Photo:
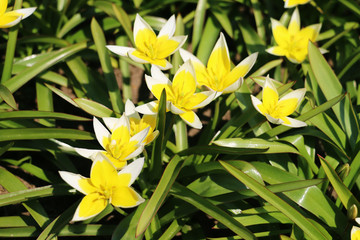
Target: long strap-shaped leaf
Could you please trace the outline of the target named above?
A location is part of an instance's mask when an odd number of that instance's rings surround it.
[[[339,197],[345,208],[348,209],[353,205],[356,205],[357,208],[360,209],[360,204],[359,202],[350,191],[342,181],[335,171],[331,166],[325,159],[320,156],[319,156],[321,164],[327,176],[335,190]]]
[[[255,235],[240,223],[233,218],[227,213],[221,209],[204,198],[203,198],[187,188],[178,183],[174,183],[174,185],[171,190],[171,193],[175,196],[191,204],[200,210],[209,215],[220,222],[240,236],[245,239],[256,239]]]
[[[31,67],[26,69],[17,75],[8,80],[3,83],[12,93],[14,92],[38,74],[54,65],[60,61],[65,59],[70,56],[73,55],[87,47],[86,41],[81,43],[75,44],[68,47],[63,48],[56,52],[52,54],[50,54],[45,58],[35,64]]]
[[[162,204],[179,173],[182,167],[183,162],[179,156],[175,155],[170,161],[165,170],[152,196],[146,206],[140,218],[136,231],[136,237],[142,234],[146,229]]]
[[[322,55],[320,51],[315,45],[310,42],[309,45],[309,59],[311,67],[319,85],[321,89],[327,100],[329,100],[343,93],[343,89],[341,84],[335,74]],[[349,98],[345,98],[338,104],[333,106],[332,108],[347,136],[350,141],[350,144],[353,150],[355,147],[359,132],[359,125],[358,120],[355,114],[353,109],[352,104]]]
[[[220,161],[221,165],[235,177],[244,184],[255,192],[262,198],[278,209],[280,211],[283,213],[296,224],[312,239],[320,240],[323,239],[329,239],[316,227],[306,218],[282,199],[254,180],[241,171],[230,164],[222,161]]]

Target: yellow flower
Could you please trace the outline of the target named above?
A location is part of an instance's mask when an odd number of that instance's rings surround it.
[[[135,207],[145,201],[134,189],[130,187],[140,173],[144,163],[144,159],[140,158],[135,160],[124,168],[118,173],[116,169],[105,156],[100,153],[95,156],[95,158],[91,168],[90,178],[86,178],[80,175],[64,171],[60,171],[59,173],[63,180],[80,192],[86,195],[82,200],[76,210],[72,220],[75,221],[81,221],[95,216],[105,209],[105,208],[109,203],[116,207],[126,208]]]
[[[202,128],[202,124],[200,120],[193,110],[204,106],[210,103],[215,97],[216,93],[212,91],[204,91],[196,93],[196,83],[194,70],[189,60],[179,68],[174,77],[173,82],[170,81],[160,69],[153,65],[151,69],[151,76],[146,75],[145,77],[147,86],[156,98],[160,99],[162,91],[165,88],[167,99],[167,109],[173,113],[178,115],[190,126],[198,129]],[[155,101],[137,107],[136,110],[141,113],[146,114],[157,114],[157,102]]]
[[[224,35],[221,33],[219,38],[213,49],[208,61],[207,67],[196,57],[192,54],[184,49],[180,49],[180,54],[184,62],[190,59],[193,65],[195,70],[198,87],[205,86],[217,92],[224,93],[228,93],[233,92],[238,89],[241,85],[243,81],[243,77],[247,74],[254,64],[256,60],[258,53],[252,54],[246,58],[241,62],[234,68],[230,71],[230,60],[228,48],[225,39]]]
[[[111,51],[121,56],[127,56],[136,62],[141,63],[150,63],[156,65],[163,70],[169,69],[173,66],[165,59],[176,51],[183,45],[186,40],[187,36],[173,36],[175,32],[175,15],[171,16],[169,20],[165,24],[162,28],[157,37],[150,25],[146,22],[137,14],[134,25],[134,31],[133,31],[136,48],[127,47],[111,45],[107,45],[107,48]]]
[[[268,49],[266,51],[273,55],[282,56],[286,56],[291,62],[296,63],[300,63],[304,61],[308,53],[308,45],[309,41],[315,42],[321,28],[321,24],[316,24],[300,29],[300,17],[298,9],[296,8],[291,18],[288,28],[285,28],[278,20],[271,19],[273,36],[278,46],[275,46]],[[323,52],[325,50],[320,50]]]
[[[135,111],[135,106],[132,101],[128,99],[126,102],[125,107],[125,114],[129,120],[130,126],[130,136],[134,136],[144,130],[148,128],[149,128],[148,134],[147,135],[144,140],[145,145],[149,144],[156,138],[160,131],[156,130],[155,131],[156,123],[156,115],[144,115],[141,119],[139,114]],[[112,132],[119,124],[120,119],[118,118],[108,117],[104,117],[103,120],[108,129]]]
[[[311,1],[312,0],[284,0],[285,4],[284,8],[285,7],[286,8],[290,8],[294,7],[298,5],[302,5],[307,3]]]
[[[279,100],[279,96],[276,88],[272,82],[272,80],[267,76],[264,84],[262,98],[262,102],[257,98],[251,95],[252,102],[256,110],[263,115],[272,123],[276,124],[280,124],[291,127],[303,127],[307,125],[306,123],[289,117],[287,116],[294,112],[303,99],[306,92],[305,88],[298,89],[293,91],[289,93],[284,96]]]
[[[104,154],[112,163],[116,168],[120,169],[126,165],[126,161],[135,157],[139,155],[143,151],[144,147],[144,141],[147,136],[149,131],[149,127],[148,127],[132,136],[131,134],[130,123],[125,113],[121,118],[119,118],[115,125],[111,126],[110,133],[100,122],[100,121],[94,118],[93,122],[95,134],[98,141],[104,150],[98,150],[79,148],[75,148],[75,151],[82,156],[91,159],[95,156],[100,152]]]
[[[353,226],[351,230],[351,240],[360,240],[360,228],[355,226]]]
[[[31,8],[27,8],[19,9],[7,12],[6,11],[8,3],[8,0],[0,0],[0,28],[9,28],[17,24],[22,20],[26,18],[32,14],[34,12],[36,8],[35,7]]]

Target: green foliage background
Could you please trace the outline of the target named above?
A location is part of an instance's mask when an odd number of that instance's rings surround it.
[[[317,0],[299,7],[302,27],[321,22],[322,29],[316,44],[329,51],[323,57],[315,44],[309,44],[309,57],[304,63],[296,65],[266,53],[265,49],[274,45],[271,30],[270,17],[285,23],[289,21],[293,9],[284,9],[282,0],[172,0],[132,1],[64,0],[52,1],[30,0],[8,2],[10,7],[37,7],[35,13],[15,27],[0,31],[1,66],[2,72],[0,91],[0,183],[6,193],[0,195],[0,237],[36,237],[40,239],[55,239],[61,236],[101,236],[105,239],[187,239],[280,239],[332,239],[348,239],[359,207],[360,167],[359,102],[360,52],[359,29],[360,9],[359,0]],[[81,223],[69,223],[82,196],[64,183],[58,175],[59,169],[88,176],[92,162],[57,144],[58,140],[77,147],[98,148],[91,122],[92,117],[121,116],[126,98],[137,100],[139,104],[149,101],[144,85],[139,87],[139,99],[134,99],[130,78],[141,70],[148,71],[148,66],[139,65],[126,58],[113,55],[105,48],[106,44],[128,45],[133,42],[132,27],[136,12],[140,14],[155,30],[159,30],[166,20],[174,13],[177,19],[176,35],[189,35],[185,48],[189,47],[199,59],[206,63],[220,32],[225,33],[232,62],[236,64],[251,53],[259,52],[257,62],[239,90],[232,94],[226,95],[199,112],[204,121],[208,122],[200,132],[188,135],[186,126],[165,112],[165,100],[160,105],[159,138],[144,151],[148,163],[134,186],[148,201],[137,208],[117,212],[110,206],[99,215]],[[278,92],[283,93],[305,86],[308,94],[295,115],[308,123],[308,127],[297,129],[271,125],[252,106],[249,94],[257,94],[266,74],[279,81]],[[171,59],[174,66],[181,65],[181,59],[177,52]],[[201,115],[209,109],[214,111],[209,115]],[[117,81],[120,74],[122,80],[120,89]]]

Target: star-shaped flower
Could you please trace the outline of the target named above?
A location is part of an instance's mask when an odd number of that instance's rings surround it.
[[[156,138],[160,131],[156,130],[155,131],[156,123],[156,115],[152,114],[153,115],[145,115],[141,118],[139,114],[135,111],[135,106],[132,101],[128,99],[126,102],[125,107],[125,111],[124,113],[127,117],[129,121],[130,125],[130,136],[134,136],[144,130],[148,128],[149,128],[148,134],[144,140],[145,145],[149,144]],[[103,120],[108,129],[109,129],[112,133],[115,128],[120,125],[120,118],[108,117],[104,117]]]
[[[294,7],[298,5],[302,5],[307,3],[311,1],[312,0],[284,0],[285,4],[284,7],[286,8],[290,8]]]
[[[7,7],[8,3],[8,0],[0,0],[0,28],[9,28],[17,24],[22,20],[26,18],[32,14],[35,11],[36,7],[29,8],[17,9],[12,11],[6,12]]]
[[[263,89],[262,98],[262,102],[257,98],[251,95],[251,99],[254,106],[257,111],[263,115],[272,123],[276,124],[280,124],[291,127],[303,127],[307,125],[306,123],[289,117],[288,116],[294,112],[304,98],[306,92],[305,88],[298,89],[293,91],[289,93],[284,96],[279,100],[279,96],[276,88],[272,82],[272,81],[267,75]]]
[[[135,48],[120,46],[111,45],[107,45],[107,48],[111,51],[121,56],[127,56],[136,62],[141,63],[150,63],[156,65],[163,70],[170,69],[172,66],[170,62],[168,62],[166,58],[173,54],[175,52],[183,45],[187,38],[187,36],[173,36],[175,32],[175,15],[171,16],[169,20],[165,24],[162,28],[157,36],[149,24],[142,18],[137,13],[135,21],[133,33],[135,42]]]
[[[315,42],[321,28],[321,24],[316,24],[300,29],[300,17],[298,9],[296,8],[291,18],[288,28],[286,28],[278,21],[274,19],[271,19],[273,36],[278,46],[275,46],[268,49],[266,51],[273,55],[282,56],[286,56],[291,62],[296,63],[300,63],[304,61],[308,53],[308,45],[309,41]],[[325,51],[321,49],[322,52],[326,52]]]
[[[212,91],[208,91],[196,92],[196,79],[193,67],[189,61],[187,61],[179,68],[174,77],[172,83],[159,68],[153,65],[151,69],[151,76],[146,75],[145,77],[147,86],[156,98],[160,99],[162,91],[165,88],[167,99],[167,109],[173,113],[178,115],[190,126],[198,129],[202,128],[202,123],[196,114],[193,110],[200,108],[210,103],[215,97],[216,93]],[[154,101],[137,107],[137,111],[144,114],[156,114],[158,107],[158,101]]]
[[[134,189],[130,187],[134,182],[140,173],[144,163],[144,158],[137,159],[125,167],[118,173],[116,169],[105,156],[100,153],[95,156],[95,158],[91,168],[90,178],[86,178],[78,174],[70,173],[72,172],[60,171],[59,173],[63,180],[80,192],[86,195],[82,200],[76,210],[72,220],[75,221],[82,221],[95,216],[105,209],[105,208],[109,203],[116,207],[127,208],[135,207],[145,201]]]
[[[235,67],[231,70],[231,66],[228,47],[224,35],[220,32],[220,36],[214,47],[208,61],[207,66],[204,65],[199,59],[189,52],[183,49],[180,49],[180,54],[184,62],[190,59],[193,65],[195,70],[198,87],[205,86],[217,92],[224,93],[228,93],[233,92],[238,89],[241,85],[243,81],[243,77],[248,73],[254,64],[257,58],[258,53],[252,54],[246,58]]]
[[[104,154],[112,163],[116,168],[120,169],[125,166],[128,160],[133,158],[139,155],[143,150],[145,145],[144,141],[147,136],[149,131],[149,127],[148,127],[132,136],[129,121],[125,113],[109,130],[100,123],[100,121],[95,118],[93,120],[94,129],[96,137],[98,141],[104,150],[99,150],[80,148],[75,148],[76,152],[82,156],[91,159],[95,156],[100,152]]]

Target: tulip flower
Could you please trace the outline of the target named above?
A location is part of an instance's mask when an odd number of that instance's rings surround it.
[[[180,54],[184,62],[190,59],[193,65],[195,70],[198,87],[205,86],[217,92],[222,93],[228,93],[233,92],[238,89],[241,85],[243,81],[243,77],[248,73],[254,64],[257,58],[258,53],[252,54],[246,58],[235,67],[231,71],[230,67],[231,63],[230,62],[229,51],[225,39],[224,35],[220,32],[220,36],[214,47],[210,56],[206,67],[199,59],[189,52],[183,49],[180,49]]]
[[[120,46],[111,45],[107,45],[107,48],[111,51],[121,56],[127,56],[136,62],[141,63],[150,63],[156,65],[163,70],[170,69],[172,66],[170,62],[168,62],[166,58],[173,54],[175,52],[183,45],[187,38],[187,36],[173,36],[175,32],[175,15],[171,16],[169,20],[165,24],[162,28],[157,37],[153,30],[147,22],[137,14],[135,20],[133,34],[134,34],[135,48]]]
[[[290,8],[294,7],[298,5],[302,5],[307,3],[311,1],[312,0],[284,0],[285,4],[284,8],[285,7],[286,8]]]
[[[26,18],[32,14],[35,11],[36,7],[29,8],[17,9],[12,11],[6,12],[7,7],[8,3],[8,0],[1,0],[0,3],[0,28],[9,28],[17,24],[22,20]]]
[[[130,125],[130,136],[134,136],[147,128],[149,128],[148,134],[147,135],[144,140],[144,144],[147,145],[151,143],[157,136],[159,133],[158,129],[154,131],[154,130],[156,126],[156,115],[144,115],[141,119],[139,114],[135,111],[135,106],[132,101],[128,99],[126,102],[125,107],[125,112],[124,114],[128,117]],[[120,122],[120,118],[106,117],[103,118],[103,120],[108,129],[112,132],[118,126]]]
[[[70,173],[72,172],[60,171],[59,173],[63,180],[78,191],[86,195],[81,201],[75,212],[72,221],[81,221],[95,216],[105,209],[109,203],[116,207],[125,208],[135,207],[145,201],[131,186],[141,172],[144,162],[144,158],[138,158],[118,172],[116,169],[105,156],[100,153],[97,154],[91,167],[90,178],[86,178],[78,174]]]
[[[108,131],[95,117],[93,120],[94,129],[96,137],[98,141],[104,150],[98,150],[79,148],[75,148],[76,152],[82,156],[91,159],[95,156],[100,152],[104,154],[112,163],[116,168],[120,169],[126,165],[126,161],[133,158],[137,156],[143,151],[144,147],[144,141],[149,131],[149,127],[142,130],[133,136],[131,136],[131,132],[130,125],[128,118],[124,114],[115,125]]]
[[[279,100],[279,96],[277,90],[272,81],[267,75],[264,86],[262,97],[262,103],[257,97],[251,96],[252,103],[257,111],[263,115],[272,123],[276,124],[280,124],[291,127],[303,127],[307,125],[306,123],[289,117],[287,116],[294,112],[304,98],[306,92],[305,88],[298,89],[293,91],[289,93],[284,96]]]
[[[216,93],[212,91],[204,91],[196,93],[196,84],[195,75],[193,67],[189,61],[187,61],[179,68],[174,77],[172,83],[159,68],[153,65],[151,69],[151,76],[146,75],[145,78],[147,86],[155,97],[159,100],[163,89],[165,89],[167,98],[167,110],[171,111],[172,113],[177,114],[190,126],[198,129],[202,128],[202,123],[196,114],[193,110],[200,108],[210,103],[215,97]],[[156,114],[158,106],[157,101],[155,101],[137,107],[136,110],[141,113],[146,114]]]
[[[291,18],[288,28],[285,28],[278,20],[271,19],[273,36],[278,46],[275,46],[268,49],[266,51],[273,55],[282,56],[286,56],[291,62],[296,63],[300,63],[304,61],[308,53],[308,45],[309,41],[315,42],[321,28],[321,24],[316,24],[300,29],[300,17],[298,9],[296,8]],[[325,50],[321,49],[322,52],[326,52]]]

